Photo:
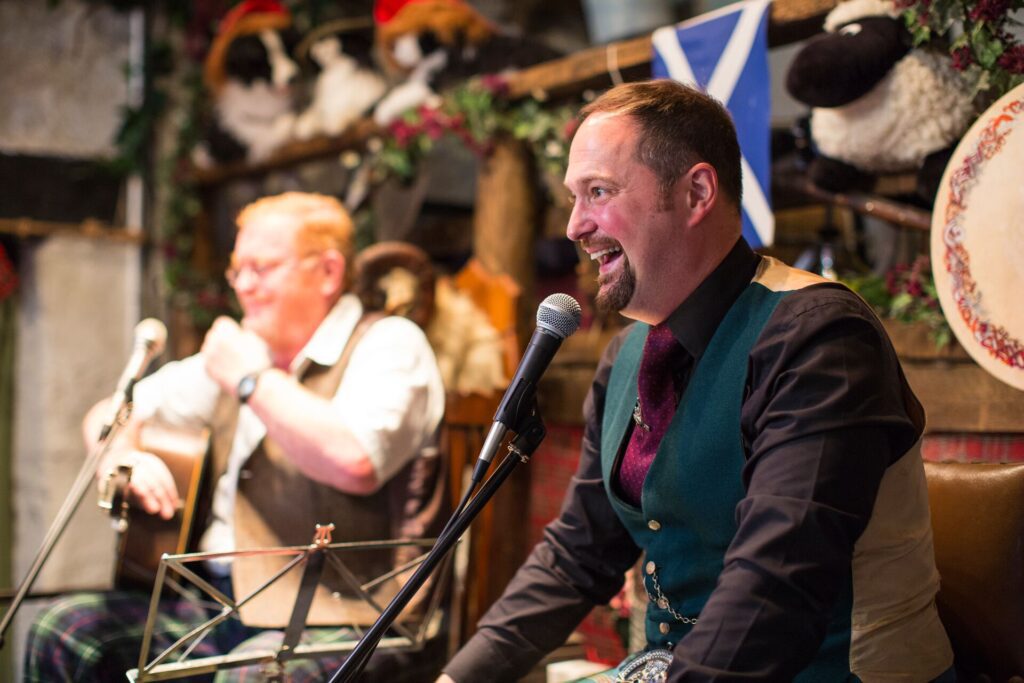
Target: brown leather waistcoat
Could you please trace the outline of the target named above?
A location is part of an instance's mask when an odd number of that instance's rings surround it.
[[[351,543],[430,536],[438,533],[446,503],[443,461],[432,437],[418,455],[376,492],[363,496],[344,493],[305,477],[291,462],[285,452],[268,436],[259,445],[240,470],[234,509],[235,550],[311,544],[317,524],[334,523],[333,542]],[[371,624],[411,571],[368,590],[379,610],[367,603],[352,584],[363,584],[426,550],[417,548],[342,550],[330,551],[307,621],[307,625]],[[288,622],[300,584],[302,564],[289,571],[239,610],[246,625],[282,629]],[[366,329],[381,316],[368,314],[358,323],[336,365],[329,367],[311,364],[299,381],[312,392],[329,400],[336,392],[352,353]],[[239,601],[278,573],[295,555],[267,555],[236,558],[231,565],[234,596]],[[212,422],[212,490],[225,470],[237,424],[239,404],[233,396],[222,394]],[[420,597],[400,617],[406,620],[417,616],[425,601]]]

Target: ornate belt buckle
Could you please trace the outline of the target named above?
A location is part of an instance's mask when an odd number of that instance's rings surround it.
[[[667,678],[667,672],[673,657],[671,650],[657,648],[640,653],[633,659],[620,668],[615,683],[664,683]]]

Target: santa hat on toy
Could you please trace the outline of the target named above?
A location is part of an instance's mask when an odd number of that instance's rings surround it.
[[[374,18],[377,29],[377,39],[386,59],[390,60],[389,54],[393,44],[400,36],[432,31],[443,45],[454,45],[461,42],[471,45],[483,43],[496,32],[494,25],[468,4],[460,0],[376,0],[374,8]]]
[[[245,0],[234,7],[222,18],[204,63],[203,77],[206,88],[212,93],[217,93],[227,80],[224,66],[227,52],[232,42],[239,37],[261,33],[265,30],[283,30],[291,26],[292,18],[289,12],[281,3],[274,0]]]

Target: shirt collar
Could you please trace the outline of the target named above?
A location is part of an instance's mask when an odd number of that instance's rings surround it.
[[[315,331],[313,335],[302,350],[291,363],[290,370],[293,374],[300,375],[311,362],[328,367],[336,364],[351,334],[362,315],[362,304],[354,294],[344,294],[337,302]]]
[[[729,309],[754,276],[760,259],[751,249],[745,240],[741,237],[722,261],[678,308],[670,314],[666,322],[676,339],[694,359],[699,359],[707,347],[715,331]]]

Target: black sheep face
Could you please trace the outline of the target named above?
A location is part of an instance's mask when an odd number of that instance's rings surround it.
[[[818,35],[808,41],[794,58],[787,74],[786,88],[795,99],[812,107],[835,107],[847,104],[868,93],[911,48],[911,36],[900,20],[886,16],[863,17],[840,26],[835,32]]]

